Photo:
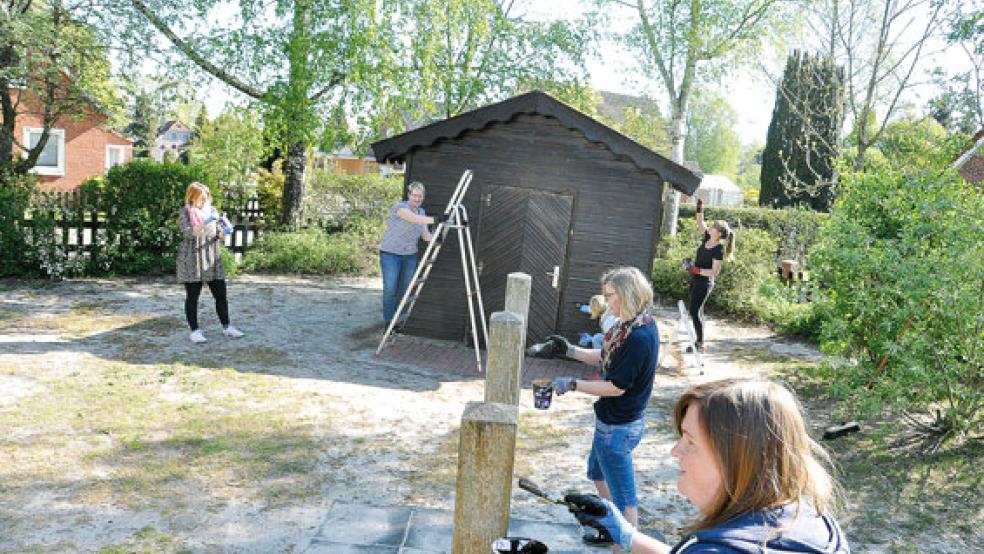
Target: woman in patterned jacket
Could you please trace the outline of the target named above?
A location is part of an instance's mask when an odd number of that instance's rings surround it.
[[[204,282],[206,283],[215,301],[216,311],[224,329],[223,334],[230,338],[241,338],[243,333],[230,324],[224,270],[221,258],[221,247],[223,232],[219,217],[211,203],[211,193],[204,184],[196,182],[189,185],[186,192],[185,205],[180,208],[178,222],[184,238],[178,248],[176,268],[178,282],[183,283],[186,291],[185,313],[191,331],[190,340],[195,343],[207,342],[204,332],[199,328],[197,315],[198,299]]]

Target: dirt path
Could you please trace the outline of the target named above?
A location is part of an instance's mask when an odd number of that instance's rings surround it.
[[[190,344],[182,317],[183,290],[168,280],[79,281],[45,285],[0,283],[0,427],[11,426],[0,437],[0,551],[89,551],[112,546],[128,551],[296,551],[304,548],[328,506],[335,500],[381,506],[404,505],[452,509],[458,422],[465,403],[482,399],[484,382],[372,357],[378,336],[380,289],[378,279],[327,280],[249,275],[229,284],[232,321],[248,335],[237,342],[221,338],[208,295],[204,293],[200,319],[211,341],[205,345]],[[636,452],[641,502],[656,515],[648,523],[671,531],[693,514],[675,488],[676,465],[668,454],[674,439],[669,423],[670,406],[683,389],[702,380],[767,372],[784,365],[812,363],[820,357],[812,348],[778,338],[766,329],[711,320],[704,376],[696,373],[671,345],[659,373],[649,411],[647,436]],[[529,389],[521,397],[521,428],[515,469],[554,491],[590,489],[582,474],[590,444],[591,398],[575,394],[557,400],[549,411],[533,411]],[[561,508],[541,504],[520,491],[513,498],[514,516],[568,520]],[[660,326],[664,341],[675,341],[674,311],[665,310]]]

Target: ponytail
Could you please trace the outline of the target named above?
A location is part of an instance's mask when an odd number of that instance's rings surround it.
[[[716,220],[714,226],[720,234],[723,241],[725,241],[725,250],[726,258],[729,262],[734,260],[734,254],[736,246],[736,239],[735,232],[730,227],[726,220]]]

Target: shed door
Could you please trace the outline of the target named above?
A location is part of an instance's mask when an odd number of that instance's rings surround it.
[[[480,227],[478,237],[478,262],[481,268],[481,286],[487,317],[493,312],[503,310],[507,274],[516,271],[530,274],[532,281],[527,339],[528,343],[536,342],[555,331],[557,322],[566,257],[573,203],[573,197],[569,195],[498,185],[485,185],[482,194]],[[556,270],[556,287],[553,276]]]

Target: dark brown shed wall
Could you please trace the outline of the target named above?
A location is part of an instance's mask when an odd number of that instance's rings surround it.
[[[576,310],[576,304],[586,301],[600,290],[599,277],[607,269],[616,265],[636,265],[648,274],[652,261],[661,190],[658,175],[641,171],[625,158],[618,159],[605,146],[587,141],[581,133],[568,129],[552,118],[536,115],[521,115],[509,123],[492,125],[482,130],[416,150],[408,158],[406,181],[420,180],[428,187],[424,207],[428,213],[442,212],[464,168],[471,169],[475,176],[464,203],[469,213],[476,250],[480,249],[481,203],[490,184],[569,193],[574,197],[571,232],[566,260],[557,260],[562,267],[560,316],[557,330],[569,337],[584,330],[593,332],[598,324]],[[451,231],[407,326],[410,333],[455,340],[462,339],[466,330],[467,308],[456,232]],[[503,309],[501,304],[485,306],[487,314]],[[533,275],[533,279],[550,279],[545,275]]]

